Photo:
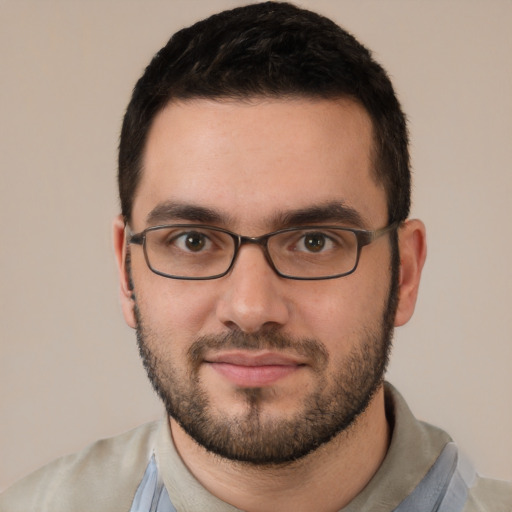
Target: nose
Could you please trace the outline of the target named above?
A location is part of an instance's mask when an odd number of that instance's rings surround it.
[[[278,276],[271,268],[261,248],[257,245],[248,244],[241,247],[234,265],[229,274],[222,279],[223,289],[217,305],[217,317],[225,325],[231,329],[238,329],[247,333],[253,333],[265,327],[275,327],[284,325],[289,319],[289,307],[285,295],[286,280]]]

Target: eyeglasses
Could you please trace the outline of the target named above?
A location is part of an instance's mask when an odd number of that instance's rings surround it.
[[[383,228],[372,231],[334,226],[314,226],[294,227],[276,231],[257,237],[243,236],[224,229],[206,225],[184,224],[162,225],[150,227],[139,233],[133,234],[128,230],[128,243],[142,245],[147,265],[154,273],[167,278],[189,280],[207,280],[223,277],[230,271],[236,260],[240,247],[245,244],[255,244],[261,247],[270,266],[280,277],[298,280],[320,280],[338,278],[351,274],[356,270],[362,247],[370,244],[378,238],[396,229],[400,224],[396,222]]]

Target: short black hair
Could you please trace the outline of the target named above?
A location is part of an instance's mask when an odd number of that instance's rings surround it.
[[[222,99],[248,99],[256,97],[295,97],[335,99],[350,98],[362,105],[370,116],[373,128],[373,171],[376,179],[386,190],[389,223],[407,219],[410,207],[410,169],[406,120],[388,75],[372,57],[371,53],[349,33],[327,18],[287,3],[265,2],[224,11],[177,32],[153,58],[135,87],[123,121],[119,150],[118,180],[122,214],[128,223],[131,219],[133,199],[141,176],[143,154],[149,130],[156,116],[170,101],[197,98]]]

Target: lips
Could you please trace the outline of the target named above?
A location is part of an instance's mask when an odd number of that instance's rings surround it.
[[[305,367],[303,362],[293,357],[277,353],[253,353],[236,351],[236,352],[221,353],[210,356],[205,359],[205,363],[224,378],[239,387],[257,387],[268,386],[291,375]]]

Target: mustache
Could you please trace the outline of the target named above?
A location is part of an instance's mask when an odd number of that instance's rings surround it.
[[[313,362],[318,367],[323,368],[328,365],[329,354],[325,346],[320,341],[313,338],[299,338],[287,335],[276,329],[265,329],[252,334],[236,330],[220,335],[207,335],[197,338],[188,349],[188,356],[194,367],[198,367],[204,359],[205,355],[208,351],[214,351],[230,349],[240,349],[250,351],[270,350],[275,351],[289,351],[304,357]]]

